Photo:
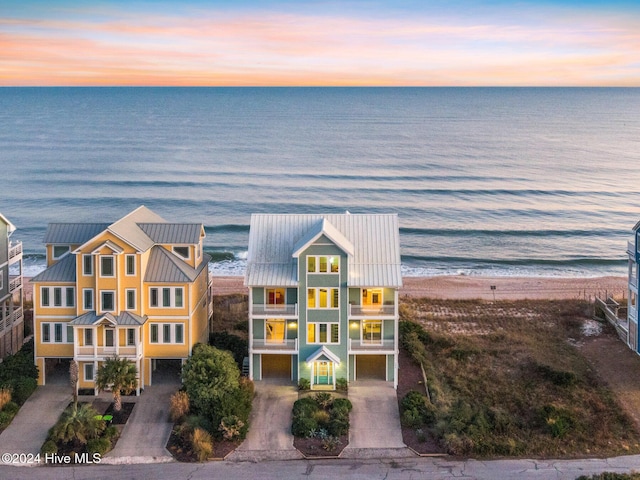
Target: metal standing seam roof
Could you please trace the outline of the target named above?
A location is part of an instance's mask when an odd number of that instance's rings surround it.
[[[139,326],[144,324],[148,320],[147,316],[143,317],[129,312],[123,312],[119,315],[114,315],[110,313],[106,313],[98,315],[95,311],[90,311],[77,317],[69,323],[69,325],[78,326],[90,326],[99,323],[102,319],[106,319],[113,324],[125,326]]]
[[[209,262],[211,257],[207,254],[203,255],[203,260],[197,268],[193,268],[161,246],[154,246],[151,251],[144,278],[144,282],[167,283],[182,283],[191,282],[195,280],[202,270]]]
[[[68,253],[57,262],[42,272],[31,279],[31,282],[76,282],[76,256]]]
[[[124,217],[108,226],[108,230],[128,243],[140,251],[147,251],[156,243],[140,228],[139,223],[167,223],[164,219],[144,206],[141,206]]]
[[[103,223],[50,223],[47,228],[44,240],[44,244],[83,244],[108,228],[109,224]]]
[[[203,224],[189,223],[138,223],[139,228],[156,243],[161,244],[196,244],[199,242],[201,233],[203,228]]]
[[[396,214],[328,214],[324,215],[310,214],[252,214],[251,221],[247,265],[246,286],[297,286],[297,269],[293,255],[304,239],[310,239],[318,234],[318,222],[325,220],[353,246],[353,254],[348,256],[348,285],[355,287],[373,287],[377,286],[398,287],[402,286],[398,218]],[[313,229],[314,235],[309,234]]]

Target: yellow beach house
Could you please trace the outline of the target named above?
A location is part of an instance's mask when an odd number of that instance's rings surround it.
[[[16,229],[10,221],[0,213],[0,358],[16,353],[23,344],[24,331],[23,312],[23,293],[22,286],[23,282],[22,269],[22,242],[11,240],[11,236]]]
[[[32,279],[34,294],[35,361],[40,373],[39,384],[43,385],[56,368],[64,370],[71,359],[79,363],[79,389],[95,389],[94,379],[101,362],[114,356],[128,359],[135,363],[139,373],[138,393],[166,368],[178,368],[190,355],[194,344],[208,341],[209,321],[212,314],[208,268],[209,256],[203,253],[204,225],[195,223],[171,223],[142,205],[114,223],[49,223],[45,237],[47,269]]]

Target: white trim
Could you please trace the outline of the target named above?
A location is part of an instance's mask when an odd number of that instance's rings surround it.
[[[82,254],[81,259],[82,264],[81,266],[82,272],[82,276],[93,276],[95,271],[94,264],[94,256],[91,254]],[[85,272],[85,262],[87,258],[90,259],[89,266],[90,264],[91,269],[92,270],[88,273]]]
[[[56,285],[52,286],[40,286],[38,294],[41,309],[42,308],[75,308],[76,300],[75,296],[76,294],[75,286],[71,285]],[[72,297],[73,303],[71,305],[67,303],[68,298],[67,293],[67,289],[73,289],[73,293]],[[60,291],[60,304],[56,305],[55,293],[58,288]],[[42,302],[44,296],[42,293],[46,290],[47,292],[48,300],[48,304],[44,305]]]
[[[117,302],[117,298],[116,291],[114,290],[101,290],[99,291],[100,303],[100,310],[98,310],[102,313],[108,312],[110,313],[114,312],[118,310]],[[113,298],[113,308],[110,310],[105,309],[104,306],[104,300],[103,295],[108,293],[112,294]]]
[[[84,363],[83,370],[84,381],[87,382],[94,382],[95,380],[95,373],[94,363]],[[91,367],[91,379],[87,374],[87,367]]]
[[[340,287],[307,287],[306,298],[306,304],[307,310],[330,310],[339,311],[340,307],[340,300],[341,296]],[[320,290],[327,290],[327,306],[325,307],[319,306],[320,302]],[[309,293],[312,289],[315,293],[314,294],[314,302],[315,304],[312,308],[309,304]],[[334,290],[338,292],[337,307],[330,306],[333,302],[334,294]]]
[[[93,288],[83,288],[82,291],[82,302],[83,310],[89,311],[94,310],[95,310],[95,292]],[[90,307],[87,307],[85,300],[85,296],[86,292],[90,292],[91,294],[91,303]]]
[[[129,311],[133,311],[137,310],[137,289],[133,288],[127,288],[129,289],[125,289],[125,306],[124,310]],[[129,293],[133,291],[133,307],[129,307]]]
[[[166,322],[158,323],[154,322],[149,324],[149,343],[155,345],[185,345],[185,324],[181,322],[180,323],[172,322]],[[176,334],[178,327],[182,327],[182,342],[176,342]],[[157,330],[157,342],[152,341],[152,330],[154,326]],[[169,338],[167,342],[165,339],[165,327],[168,327]]]
[[[168,309],[181,309],[185,308],[185,288],[181,286],[179,287],[155,286],[149,288],[149,308]],[[182,290],[182,305],[176,307],[176,293],[178,290]],[[157,290],[157,305],[151,305],[152,294],[152,290]],[[164,294],[165,290],[169,290],[169,305],[165,305],[165,298]]]
[[[135,254],[125,254],[124,259],[125,257],[125,276],[136,276],[137,268],[137,259]],[[128,259],[132,257],[133,259],[133,273],[128,273]]]
[[[116,267],[115,256],[113,255],[100,255],[99,260],[99,276],[102,278],[115,278],[116,276]],[[103,261],[110,259],[111,259],[112,267],[112,275],[104,275],[103,270],[104,272],[103,264],[104,266]]]
[[[182,260],[191,260],[191,244],[186,244],[188,245],[177,245],[179,246],[174,245],[170,248],[172,248],[172,253]],[[179,249],[186,248],[187,250],[187,255],[186,257],[184,256],[180,253],[176,251],[176,248],[181,248]]]
[[[74,344],[73,338],[69,339],[68,336],[68,331],[67,327],[69,327],[68,322],[40,322],[40,339],[41,343],[46,344]],[[49,331],[49,341],[45,340],[44,335],[45,326],[47,326]],[[60,329],[60,341],[56,341],[56,329],[57,325]]]
[[[70,253],[71,249],[70,245],[66,244],[56,244],[58,245],[53,244],[52,247],[52,259],[54,260],[58,260],[60,259],[69,253]],[[59,255],[56,255],[56,248],[60,248],[62,247],[66,247],[66,251]]]

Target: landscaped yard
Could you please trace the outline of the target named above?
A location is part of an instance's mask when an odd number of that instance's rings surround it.
[[[401,342],[405,351],[401,356],[398,395],[405,443],[422,452],[446,452],[457,455],[570,457],[630,454],[640,453],[640,437],[634,423],[612,391],[585,358],[578,347],[593,330],[585,327],[590,325],[590,305],[579,301],[502,301],[498,302],[403,299],[401,307]],[[425,389],[419,364],[415,361],[422,361],[427,379],[428,395]],[[410,390],[418,391],[421,397],[412,396],[401,402]]]

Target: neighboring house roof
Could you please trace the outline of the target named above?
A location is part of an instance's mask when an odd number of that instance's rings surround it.
[[[340,248],[348,253],[348,285],[356,287],[372,287],[379,286],[398,287],[402,286],[402,278],[401,274],[398,218],[396,214],[252,214],[251,221],[247,266],[245,282],[249,286],[297,286],[297,260],[294,255],[299,254],[311,243],[324,234]]]
[[[340,358],[335,354],[329,350],[326,346],[322,346],[313,353],[308,357],[307,356],[306,362],[309,363],[316,361],[323,357],[327,360],[340,364]]]
[[[114,315],[110,313],[106,313],[98,315],[95,311],[90,311],[76,318],[69,323],[70,325],[79,326],[89,326],[98,324],[105,320],[113,325],[132,326],[139,326],[144,324],[148,318],[137,315],[130,312],[123,312],[119,315]]]
[[[193,282],[201,271],[209,262],[210,256],[205,254],[203,260],[198,268],[194,269],[176,256],[160,246],[154,246],[151,251],[148,262],[144,280],[146,282],[178,283]]]
[[[74,255],[66,254],[57,262],[42,272],[31,279],[31,282],[76,282],[76,259]]]
[[[202,224],[178,223],[139,223],[138,225],[142,231],[156,243],[161,244],[195,244],[199,242],[202,229]]]
[[[640,227],[640,221],[636,223],[632,230],[635,232],[637,232]]]
[[[0,221],[1,221],[7,225],[9,234],[16,230],[16,228],[5,216],[0,213]]]
[[[47,228],[44,240],[44,244],[83,244],[106,229],[110,225],[105,223],[50,223]]]

